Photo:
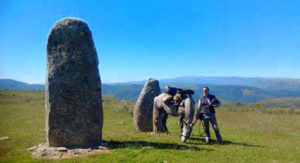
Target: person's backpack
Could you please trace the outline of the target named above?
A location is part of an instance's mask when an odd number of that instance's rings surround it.
[[[181,94],[188,94],[193,95],[195,93],[194,90],[188,89],[183,89],[169,86],[168,84],[164,89],[165,93],[169,94],[173,96],[178,92],[176,91],[180,91]]]
[[[172,87],[168,85],[164,88],[165,93],[169,94],[169,95],[173,96],[177,93],[178,89],[179,88]]]

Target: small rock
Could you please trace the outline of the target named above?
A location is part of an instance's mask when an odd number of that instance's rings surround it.
[[[125,123],[126,122],[121,122],[118,124],[124,125]]]
[[[142,147],[142,149],[148,149],[153,148],[149,146],[145,146],[147,147]]]
[[[50,147],[46,149],[45,152],[44,156],[50,156],[51,157],[56,156],[60,153],[56,151],[55,148],[52,148]]]
[[[7,136],[4,137],[0,137],[0,141],[7,140],[10,138]]]
[[[57,147],[56,150],[59,151],[67,151],[67,148],[65,147]]]
[[[42,147],[44,144],[45,143],[42,143],[38,144],[38,147]]]
[[[34,146],[29,148],[28,147],[27,151],[32,151],[38,148],[36,147],[38,146]]]
[[[35,158],[41,158],[42,156],[40,152],[38,151],[36,151],[32,153],[32,157]]]
[[[105,150],[109,150],[109,148],[104,146],[98,146],[98,149]]]

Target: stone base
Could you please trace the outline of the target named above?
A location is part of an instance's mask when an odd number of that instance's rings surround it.
[[[107,153],[110,151],[108,151],[109,149],[106,144],[103,144],[103,146],[101,146],[90,148],[76,148],[56,147],[48,147],[50,146],[46,143],[41,143],[37,146],[34,146],[30,148],[26,149],[32,154],[32,157],[37,158],[57,159],[70,158],[84,156],[96,154],[100,154]]]

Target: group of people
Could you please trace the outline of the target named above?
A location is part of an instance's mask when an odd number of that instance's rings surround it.
[[[165,112],[161,114],[163,118],[162,123],[162,127],[161,132],[165,132],[169,133],[166,126],[166,121],[167,115],[179,116],[182,136],[187,137],[191,134],[192,130],[192,122],[194,115],[194,102],[190,96],[195,92],[192,90],[186,90],[178,88],[172,87],[167,86],[164,93],[163,93],[154,100],[154,110],[156,109],[157,114],[154,113],[154,118],[153,116],[154,124],[154,132],[158,132],[159,129],[157,129],[159,118],[159,112]],[[219,100],[213,95],[209,93],[209,88],[207,87],[202,88],[203,94],[199,99],[197,107],[196,116],[195,115],[196,120],[194,123],[199,119],[203,125],[206,134],[205,141],[210,144],[211,139],[209,127],[210,122],[215,132],[216,137],[220,145],[223,141],[218,127],[217,120],[215,114],[215,107],[219,107],[221,104]],[[186,103],[183,98],[187,95],[189,95],[186,97],[190,97]],[[187,120],[183,121],[184,117]],[[183,106],[188,105],[189,107]],[[162,107],[163,109],[158,110]],[[186,124],[185,126],[182,124]]]

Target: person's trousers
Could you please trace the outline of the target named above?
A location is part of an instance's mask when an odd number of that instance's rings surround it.
[[[210,139],[209,123],[210,121],[215,132],[216,137],[219,143],[223,143],[223,141],[218,127],[216,117],[214,113],[208,114],[203,113],[205,114],[203,114],[204,120],[203,118],[204,124],[205,129],[206,137]]]

